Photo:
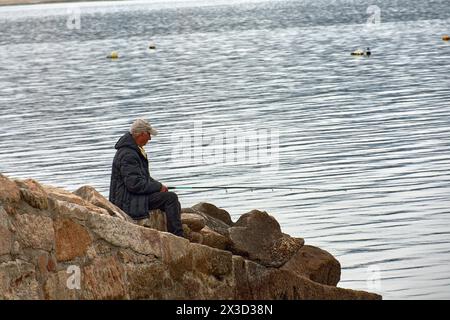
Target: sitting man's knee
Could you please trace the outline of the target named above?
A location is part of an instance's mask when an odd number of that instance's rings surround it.
[[[172,192],[167,192],[167,197],[169,201],[178,201],[178,197],[176,193]]]

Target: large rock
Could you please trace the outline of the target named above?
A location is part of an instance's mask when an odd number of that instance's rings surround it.
[[[132,299],[168,299],[166,294],[171,291],[170,288],[173,284],[167,266],[158,259],[152,256],[147,256],[138,254],[128,249],[120,249],[118,255],[120,262],[124,265],[128,288],[129,298]]]
[[[230,274],[232,270],[232,256],[231,252],[210,248],[206,246],[198,244],[192,244],[189,246],[193,259],[193,266],[194,270],[201,272],[207,275],[211,275],[217,278],[220,278]]]
[[[127,298],[127,291],[126,276],[124,270],[124,266],[120,263],[119,263],[115,257],[104,257],[96,259],[91,263],[83,267],[82,287],[83,299],[97,300],[100,299],[122,299]]]
[[[142,219],[138,220],[133,220],[133,222],[140,226],[144,226],[145,227],[150,228],[161,231],[167,232],[167,220],[166,215],[164,211],[158,209],[154,209],[149,211],[149,217],[147,218]]]
[[[127,292],[126,278],[124,267],[113,255],[108,257],[101,257],[97,258],[83,266],[76,264],[72,264],[67,269],[50,274],[48,278],[43,285],[43,294],[45,299],[59,300],[74,299],[87,299],[91,300],[106,299],[125,299],[129,298]]]
[[[43,186],[36,181],[32,179],[27,179],[23,181],[20,180],[16,180],[18,187],[19,185],[22,198],[31,206],[35,208],[44,210],[48,208],[48,196]]]
[[[49,274],[46,280],[43,282],[42,289],[43,294],[42,299],[51,300],[77,300],[81,298],[81,270],[76,264],[72,266],[76,268],[72,268],[55,272]],[[77,288],[77,281],[76,277],[80,277],[78,281],[80,282],[80,289]]]
[[[23,299],[29,300],[34,299],[39,299],[39,284],[36,279],[35,265],[19,260],[0,263],[0,299],[16,299],[14,300]]]
[[[228,230],[231,226],[227,224],[226,223],[203,212],[196,210],[192,208],[184,208],[181,210],[182,214],[188,213],[189,214],[195,214],[200,216],[204,218],[205,222],[205,225],[209,227],[212,230],[228,238],[229,234]]]
[[[186,224],[192,231],[197,232],[204,228],[206,224],[206,223],[205,219],[201,216],[197,214],[187,213],[182,213],[181,216],[181,220],[182,224]]]
[[[50,254],[46,253],[36,252],[38,255],[36,261],[35,259],[35,264],[37,264],[38,277],[40,280],[44,280],[48,278],[48,272],[52,272],[56,271],[57,263],[55,258]]]
[[[233,224],[230,214],[225,210],[219,208],[212,204],[204,202],[202,202],[197,204],[192,207],[195,211],[201,212],[211,217],[219,220],[223,222],[229,226],[232,226]]]
[[[56,200],[60,202],[64,202],[84,207],[86,210],[100,214],[109,214],[107,210],[103,208],[97,206],[70,192],[60,188],[57,188],[53,186],[43,185],[43,186],[49,197],[49,201],[54,201]]]
[[[305,245],[286,263],[280,269],[291,271],[301,276],[306,277],[315,282],[327,285],[334,286],[340,281],[341,269],[340,263],[328,252],[319,248],[313,246]]]
[[[124,212],[119,208],[110,202],[94,188],[90,186],[82,186],[73,193],[78,196],[96,206],[107,210],[110,215],[114,216],[127,221],[132,221],[131,217],[130,217]]]
[[[266,266],[275,267],[280,267],[292,257],[304,244],[304,240],[299,238],[293,238],[282,233],[280,226],[276,220],[265,212],[254,210],[241,216],[234,226],[229,229],[229,234],[231,241],[231,251],[236,254],[245,256],[254,261]]]
[[[13,241],[12,239],[12,235],[10,231],[2,225],[0,223],[0,256],[2,255],[9,254],[11,251]]]
[[[49,198],[49,210],[54,216],[61,217],[67,217],[75,219],[82,221],[86,221],[90,217],[91,213],[89,209],[82,205],[57,199]]]
[[[344,289],[331,286],[322,285],[304,277],[298,276],[294,273],[286,270],[270,268],[266,268],[250,261],[246,261],[247,280],[250,290],[253,294],[251,299],[266,300],[280,299],[285,300],[299,299],[302,300],[318,300],[322,299],[333,300],[378,300],[382,297],[376,294],[360,291]]]
[[[54,222],[56,248],[56,256],[58,261],[67,261],[72,260],[78,257],[85,255],[89,246],[92,242],[91,237],[88,232],[84,227],[77,223],[72,220],[66,218],[58,219]]]
[[[53,248],[55,242],[54,237],[53,222],[51,218],[46,216],[37,215],[29,214],[18,214],[16,218],[14,225],[14,229],[16,230],[16,235],[18,240],[22,246],[26,248],[41,249],[47,251],[51,251]]]
[[[5,176],[0,173],[0,203],[3,203],[16,202],[20,201],[21,196],[20,191],[17,185],[12,181]]]
[[[230,239],[218,233],[211,229],[207,226],[206,226],[199,232],[202,236],[202,244],[205,245],[215,248],[223,250],[228,250],[231,244],[231,243]]]
[[[190,242],[202,244],[203,242],[203,235],[199,232],[194,231],[190,229],[190,227],[186,224],[182,224],[183,230],[183,234],[184,238],[188,239]]]
[[[87,225],[95,235],[112,245],[116,247],[125,248],[129,248],[140,254],[149,255],[153,255],[157,257],[162,257],[161,246],[161,234],[156,230],[151,229],[138,226],[131,223],[125,223],[118,219],[110,216],[102,215],[91,215]]]
[[[173,287],[173,283],[169,272],[164,264],[157,260],[153,261],[149,261],[145,263],[130,263],[125,265],[125,272],[127,276],[127,284],[129,288],[129,299],[169,299]]]
[[[10,230],[9,229],[9,223],[7,214],[3,207],[0,207],[0,256],[5,254],[9,254],[12,248],[13,240],[13,236]]]

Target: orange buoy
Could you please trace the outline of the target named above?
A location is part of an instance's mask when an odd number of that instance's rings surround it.
[[[450,36],[448,35],[444,35],[442,38],[442,40],[447,41],[449,41],[450,40]]]

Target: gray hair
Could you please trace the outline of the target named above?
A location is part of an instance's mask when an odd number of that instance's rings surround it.
[[[157,135],[158,133],[158,131],[152,127],[150,123],[147,121],[143,119],[138,119],[134,121],[130,128],[130,132],[133,136],[136,135],[146,132],[150,133],[152,135]]]

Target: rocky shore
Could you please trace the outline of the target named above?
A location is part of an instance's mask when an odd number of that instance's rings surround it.
[[[152,212],[149,219],[136,223],[91,187],[85,186],[72,193],[62,189],[44,185],[32,179],[14,180],[0,174],[0,299],[382,299],[378,294],[336,287],[341,273],[340,263],[329,253],[319,248],[303,244],[305,240],[282,233],[280,226],[274,217],[263,211],[254,210],[244,214],[234,223],[227,211],[208,203],[202,203],[182,210],[182,220],[186,238],[177,237],[165,231],[165,214],[158,210]]]

